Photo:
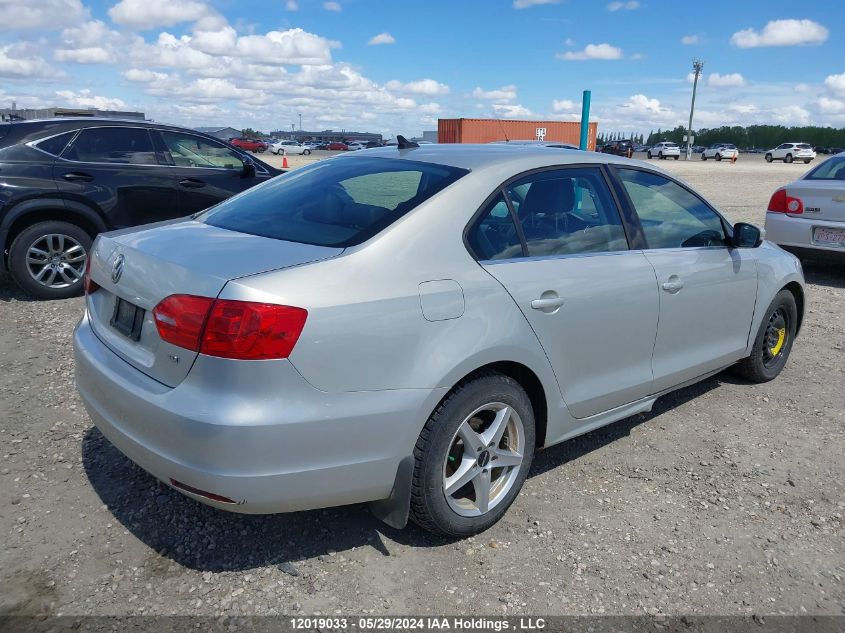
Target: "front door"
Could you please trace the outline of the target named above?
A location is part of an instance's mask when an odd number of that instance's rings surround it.
[[[190,215],[199,212],[251,187],[267,178],[267,174],[259,173],[247,176],[244,171],[244,156],[231,148],[220,142],[186,132],[166,130],[161,130],[154,133],[160,134],[165,150],[171,160],[179,194],[179,204],[183,215]]]
[[[654,271],[642,252],[629,250],[620,216],[600,169],[575,167],[534,173],[512,183],[495,199],[468,238],[484,269],[500,281],[519,306],[537,336],[550,361],[569,411],[574,417],[583,418],[632,402],[651,393],[652,380],[651,359],[657,327],[658,301]]]
[[[618,173],[642,226],[648,249],[644,251],[656,274],[660,299],[660,318],[653,362],[655,392],[667,389],[728,365],[744,356],[747,347],[757,292],[756,254],[754,250],[729,248],[725,223],[715,211],[685,187],[659,174],[633,169],[619,169]]]

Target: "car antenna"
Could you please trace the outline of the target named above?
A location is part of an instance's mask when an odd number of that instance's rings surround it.
[[[497,121],[505,139],[505,143],[509,143],[509,139],[500,119],[497,119]]]
[[[420,144],[407,140],[403,135],[397,135],[396,137],[398,149],[402,150],[403,149],[418,148]]]

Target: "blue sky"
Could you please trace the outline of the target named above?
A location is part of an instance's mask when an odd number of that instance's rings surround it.
[[[582,89],[593,90],[593,113],[601,131],[642,132],[682,124],[689,110],[691,60],[696,56],[706,61],[697,104],[696,127],[758,123],[845,125],[845,3],[822,0],[712,1],[705,3],[653,0],[428,0],[424,3],[399,0],[31,0],[0,0],[0,104],[16,101],[19,107],[61,105],[141,109],[152,119],[191,125],[227,125],[268,129],[289,128],[301,112],[305,129],[353,129],[414,135],[435,127],[438,117],[487,117],[578,120]]]

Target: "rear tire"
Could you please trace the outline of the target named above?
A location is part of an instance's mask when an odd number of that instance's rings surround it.
[[[701,160],[706,162],[707,158],[702,152],[701,156]]]
[[[717,153],[715,156],[715,160],[717,161],[721,161],[722,159],[722,155]]]
[[[27,293],[39,299],[50,300],[70,298],[81,294],[83,290],[82,274],[94,239],[84,230],[78,226],[67,222],[57,221],[46,221],[37,223],[25,229],[14,238],[9,253],[9,272],[18,285]]]
[[[307,149],[303,151],[303,155],[307,155],[306,156],[311,154],[311,150],[309,149]]]
[[[453,537],[467,537],[488,529],[502,517],[518,494],[530,469],[535,447],[535,425],[533,409],[526,393],[513,378],[490,371],[472,376],[462,382],[446,397],[432,414],[421,432],[414,450],[415,463],[412,484],[410,518],[423,528],[438,535]],[[493,464],[506,462],[510,464],[500,468]]]
[[[783,160],[786,163],[792,163],[793,161],[793,157],[791,154],[787,154]]]
[[[674,156],[674,158],[673,156],[674,160],[679,160],[679,156]]]
[[[664,157],[661,150],[661,152],[658,153],[658,159],[662,160]]]
[[[769,153],[768,152],[765,156],[765,158],[766,162],[771,163],[773,162],[773,158],[771,154]]]
[[[770,381],[777,377],[785,365],[790,354],[797,327],[798,316],[795,296],[788,290],[784,289],[779,292],[768,307],[763,320],[756,335],[750,356],[740,361],[735,367],[736,373],[754,383],[762,383]]]
[[[805,165],[806,164],[810,164],[811,160],[804,160]]]
[[[647,152],[647,157],[648,159],[652,159],[652,154],[649,150],[649,152]]]

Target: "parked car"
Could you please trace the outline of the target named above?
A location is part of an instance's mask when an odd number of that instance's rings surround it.
[[[346,144],[348,149],[349,150],[354,151],[366,149],[366,144],[362,142],[353,141]]]
[[[373,514],[400,528],[409,517],[430,531],[460,537],[478,533],[498,521],[519,493],[537,450],[651,408],[659,396],[732,366],[753,383],[775,379],[787,361],[804,312],[804,283],[798,259],[765,241],[754,225],[730,223],[703,197],[662,170],[614,156],[533,148],[507,152],[492,146],[431,145],[355,152],[303,168],[180,222],[98,237],[88,273],[85,312],[74,334],[77,386],[94,423],[117,448],[161,481],[201,502],[238,513],[270,513],[372,501]]]
[[[647,156],[650,160],[655,156],[660,159],[673,158],[677,161],[680,155],[680,148],[675,142],[660,142],[651,147],[647,152]]]
[[[766,153],[765,160],[770,163],[776,160],[781,160],[785,163],[791,163],[796,160],[803,160],[805,164],[808,164],[817,156],[811,145],[804,143],[787,142],[780,145]]]
[[[701,160],[714,159],[720,162],[723,158],[728,159],[733,159],[738,158],[739,154],[738,150],[734,144],[724,143],[715,143],[701,153]]]
[[[694,145],[691,149],[692,153],[703,153],[706,148],[703,146],[698,145]]]
[[[375,141],[370,141],[366,143],[365,147],[366,149],[370,149],[374,148],[381,147],[383,146],[381,142]]]
[[[765,223],[768,238],[783,248],[804,257],[834,259],[845,262],[845,154],[838,154],[824,161],[799,179],[775,191],[769,203]]]
[[[239,138],[234,138],[230,140],[231,145],[240,149],[256,153],[262,153],[268,149],[268,144],[262,141],[243,137]]]
[[[350,149],[346,143],[340,142],[331,142],[326,145],[326,150],[337,151],[346,151]]]
[[[634,150],[633,143],[629,140],[615,140],[608,143],[602,147],[601,152],[630,158],[633,154]]]
[[[281,140],[269,146],[271,152],[277,155],[281,154],[294,155],[309,155],[311,152],[311,148],[307,146],[291,140]]]
[[[22,289],[41,299],[62,299],[82,293],[82,277],[94,237],[100,232],[193,214],[282,172],[206,134],[173,126],[142,122],[84,117],[39,120],[0,124],[0,272],[8,271]]]

